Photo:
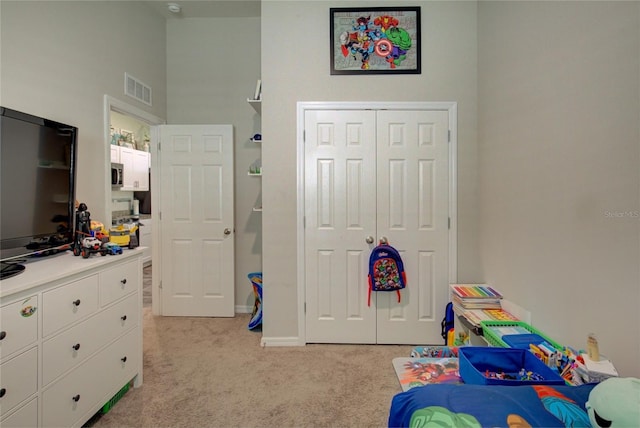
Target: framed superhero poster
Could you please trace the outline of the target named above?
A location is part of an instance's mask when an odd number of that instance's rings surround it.
[[[420,7],[382,7],[370,8],[361,7],[357,8],[330,8],[330,39],[331,75],[360,74],[421,74]]]

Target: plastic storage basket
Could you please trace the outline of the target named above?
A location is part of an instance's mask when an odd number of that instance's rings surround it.
[[[491,347],[472,347],[468,346],[458,348],[459,360],[459,373],[465,384],[496,385],[563,385],[566,381],[527,350]],[[520,378],[520,371],[535,373],[538,377],[526,380]],[[490,373],[496,374],[511,375],[514,379],[491,377]]]
[[[538,336],[558,350],[564,349],[564,347],[548,337],[543,333],[526,323],[521,321],[481,321],[483,335],[486,341],[492,346],[506,348],[511,347],[502,338],[502,334],[498,333],[500,329],[513,328],[514,331],[520,331],[524,334],[533,334]]]
[[[108,413],[113,407],[124,395],[130,388],[130,383],[126,383],[107,403],[105,403],[101,409],[101,413],[104,414]]]

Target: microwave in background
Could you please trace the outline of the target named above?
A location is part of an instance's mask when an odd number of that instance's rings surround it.
[[[117,190],[123,188],[123,164],[111,162],[111,184],[112,190]]]

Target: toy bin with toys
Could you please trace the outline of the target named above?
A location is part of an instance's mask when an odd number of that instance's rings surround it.
[[[553,370],[547,366],[529,351],[524,349],[516,349],[492,347],[480,347],[467,346],[458,348],[459,362],[459,373],[465,384],[494,385],[562,385],[566,382]]]

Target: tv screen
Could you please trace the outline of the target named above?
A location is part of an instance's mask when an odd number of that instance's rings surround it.
[[[0,106],[0,260],[3,264],[0,279],[22,270],[19,258],[48,255],[68,248],[73,238],[73,228],[75,197],[75,175],[77,128]]]

